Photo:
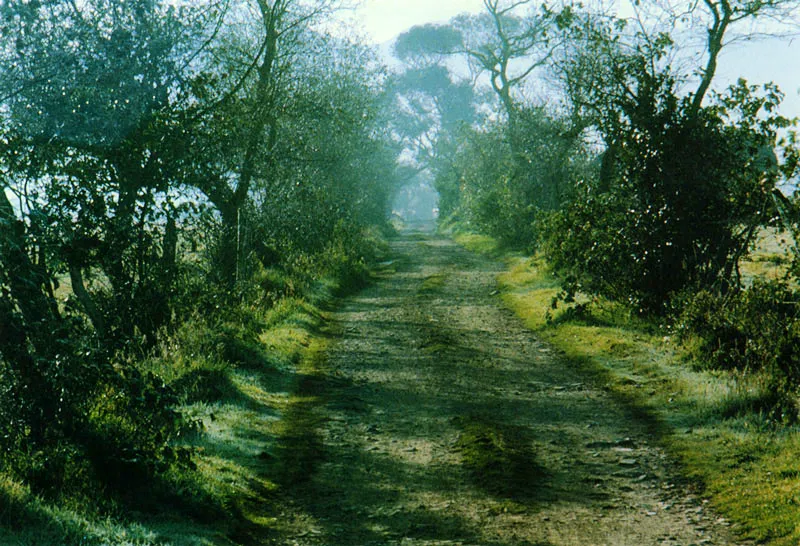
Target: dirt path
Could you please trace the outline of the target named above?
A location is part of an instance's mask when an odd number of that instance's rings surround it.
[[[565,363],[534,338],[493,296],[499,265],[469,253],[447,240],[411,233],[393,243],[395,261],[374,286],[351,298],[334,316],[339,337],[320,375],[309,377],[302,387],[306,402],[293,418],[295,430],[287,432],[282,458],[291,458],[295,471],[285,489],[291,493],[289,506],[279,519],[284,523],[270,544],[321,545],[587,545],[734,544],[726,522],[714,516],[681,480],[648,433],[648,426],[614,401],[597,379]]]

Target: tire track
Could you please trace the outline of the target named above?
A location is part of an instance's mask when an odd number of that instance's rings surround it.
[[[561,359],[533,337],[492,295],[500,265],[464,251],[449,240],[411,233],[394,241],[395,268],[383,272],[372,287],[348,299],[333,317],[338,339],[314,383],[315,404],[312,430],[297,430],[290,437],[307,434],[318,442],[314,468],[283,489],[290,507],[272,543],[305,545],[540,545],[647,545],[736,544],[725,521],[717,518],[683,480],[650,435],[652,427],[636,412],[620,406],[591,373]]]

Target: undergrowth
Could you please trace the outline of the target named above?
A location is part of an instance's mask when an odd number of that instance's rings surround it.
[[[386,247],[377,234],[367,236],[357,249],[334,245],[321,255],[295,258],[293,262],[256,271],[247,285],[238,286],[238,298],[218,294],[211,288],[196,291],[193,311],[180,318],[174,328],[161,330],[153,348],[122,351],[114,359],[117,373],[142,380],[124,383],[124,389],[140,388],[121,396],[111,388],[99,392],[85,417],[95,438],[88,438],[84,451],[66,446],[63,453],[34,454],[52,465],[56,460],[68,465],[59,471],[70,478],[66,489],[54,482],[45,492],[8,472],[0,472],[0,542],[24,545],[45,544],[74,545],[253,544],[277,525],[281,508],[276,503],[276,493],[291,480],[281,475],[301,476],[309,470],[304,465],[289,470],[283,450],[296,448],[283,435],[283,420],[301,416],[309,380],[301,364],[324,346],[323,325],[336,296],[358,289],[369,281],[369,264],[379,260]],[[143,449],[167,449],[156,458],[140,457],[127,446]],[[181,433],[165,438],[159,428],[166,420]],[[148,413],[151,407],[166,408],[166,415]],[[142,466],[154,460],[166,461],[162,467]],[[20,461],[35,470],[36,457]],[[140,438],[153,438],[153,445],[142,444]],[[104,462],[93,466],[92,457]]]

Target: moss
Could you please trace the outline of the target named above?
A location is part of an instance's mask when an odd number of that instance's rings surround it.
[[[455,446],[457,451],[461,454],[462,463],[474,481],[483,489],[497,496],[515,499],[523,499],[533,497],[545,474],[541,466],[537,463],[532,441],[525,428],[496,423],[484,418],[473,416],[461,418],[460,423],[462,429]]]

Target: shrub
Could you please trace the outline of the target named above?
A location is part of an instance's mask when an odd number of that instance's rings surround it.
[[[695,112],[688,101],[676,98],[669,78],[650,81],[642,74],[641,88],[647,86],[649,103],[640,104],[635,116],[613,131],[599,177],[584,179],[578,186],[578,196],[550,222],[545,249],[557,272],[565,279],[568,294],[579,290],[628,303],[641,313],[664,313],[674,295],[694,287],[726,290],[739,287],[738,262],[745,255],[758,227],[769,220],[771,193],[779,172],[762,152],[772,149],[782,118],[760,120],[760,110],[780,101],[778,92],[768,88],[766,98],[756,96],[755,89],[742,85],[731,90],[729,97],[719,99],[720,105]]]
[[[79,323],[65,320],[60,329],[54,331],[53,338],[58,351],[46,356],[33,353],[25,369],[17,362],[0,358],[0,450],[3,470],[30,485],[34,492],[55,496],[75,494],[91,497],[98,491],[128,491],[132,485],[144,486],[171,467],[190,463],[188,453],[172,447],[174,440],[194,426],[174,410],[177,399],[158,377],[140,372],[131,363],[112,358],[105,349],[99,348],[88,333],[83,331]],[[31,383],[30,377],[38,378],[36,383]],[[72,324],[68,332],[61,331]]]
[[[699,292],[687,302],[678,323],[683,340],[693,339],[692,352],[699,361],[715,369],[764,372],[769,379],[769,390],[776,395],[773,413],[782,420],[793,420],[798,417],[795,397],[800,378],[800,292],[783,281],[759,281],[747,289],[722,295],[705,290]]]
[[[476,131],[468,135],[457,159],[455,169],[443,172],[436,180],[437,189],[445,190],[443,210],[446,215],[456,200],[451,194],[456,183],[461,193],[458,200],[464,217],[480,229],[510,247],[532,251],[536,246],[540,233],[539,220],[541,213],[559,209],[573,194],[572,176],[585,168],[585,150],[581,139],[565,120],[553,116],[541,108],[527,108],[518,110],[516,122],[511,126],[491,127],[484,132]]]

